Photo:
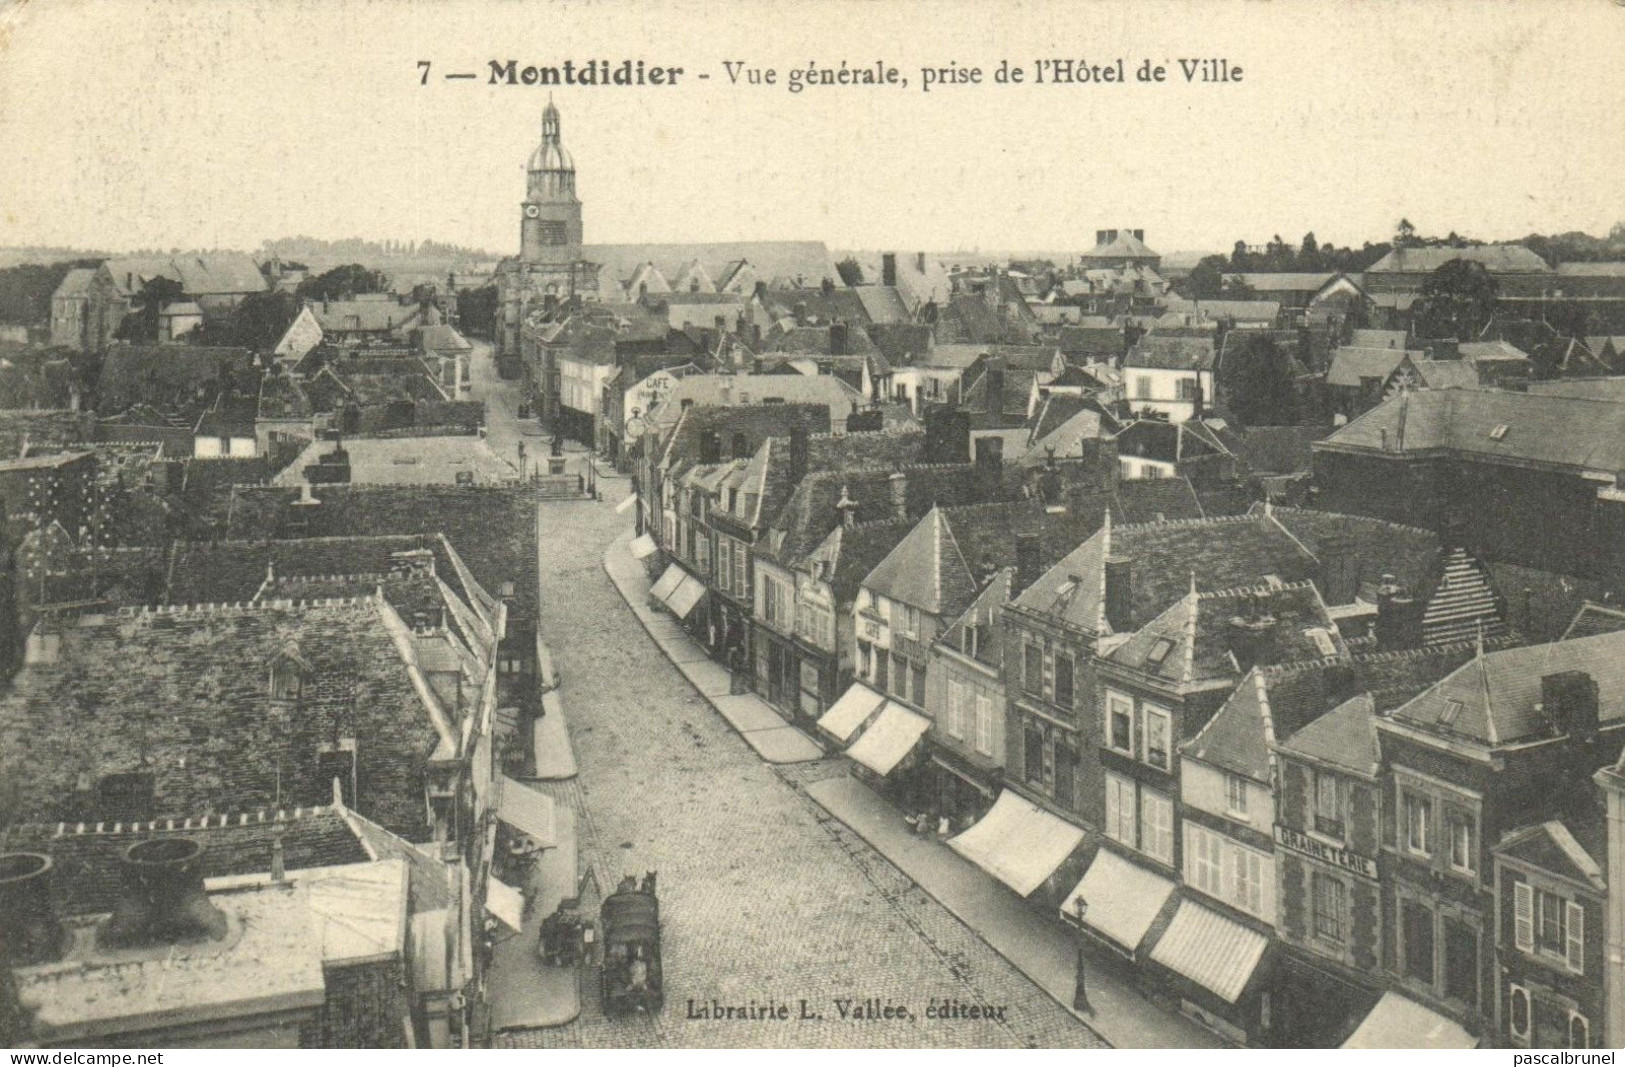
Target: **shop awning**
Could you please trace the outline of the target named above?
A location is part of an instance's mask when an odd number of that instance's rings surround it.
[[[556,846],[553,802],[551,798],[519,782],[505,776],[501,780],[501,790],[497,817],[512,828],[533,839],[542,847]]]
[[[651,536],[647,534],[643,534],[636,537],[630,544],[630,551],[634,558],[641,560],[657,552],[657,547]]]
[[[843,742],[848,741],[856,730],[881,706],[885,699],[881,694],[861,683],[855,683],[818,719],[818,727]]]
[[[668,608],[680,619],[686,619],[706,593],[706,586],[693,576],[687,576],[665,601]]]
[[[522,893],[493,876],[488,879],[485,907],[487,912],[517,933],[522,931],[524,905]]]
[[[1234,1003],[1242,993],[1268,946],[1268,940],[1265,936],[1190,899],[1184,899],[1180,904],[1169,926],[1152,950],[1151,959],[1203,986],[1229,1003]]]
[[[665,571],[650,589],[650,594],[654,599],[664,602],[678,587],[687,575],[681,567],[674,563],[669,565]]]
[[[1024,897],[1030,894],[1056,871],[1083,839],[1083,831],[1005,789],[988,813],[975,825],[949,841],[951,847]]]
[[[930,758],[932,763],[953,775],[985,796],[991,799],[994,795],[994,791],[965,770],[958,767],[948,760],[933,752]]]
[[[847,750],[847,755],[856,762],[882,776],[889,774],[911,751],[930,727],[930,719],[918,713],[888,701],[877,718]]]
[[[1102,847],[1080,883],[1065,897],[1060,906],[1063,916],[1076,920],[1076,898],[1081,896],[1087,904],[1083,923],[1131,953],[1135,952],[1175,887],[1174,883]]]
[[[1471,1049],[1478,1047],[1478,1041],[1459,1024],[1398,993],[1389,992],[1384,994],[1366,1018],[1342,1046],[1347,1049]]]

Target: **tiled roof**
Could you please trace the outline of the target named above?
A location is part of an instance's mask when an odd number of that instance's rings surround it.
[[[1432,450],[1448,450],[1490,460],[1499,458],[1577,468],[1625,471],[1625,404],[1496,390],[1424,390],[1392,398],[1333,433],[1316,447],[1414,453]]]
[[[676,423],[665,435],[663,443],[656,453],[657,465],[676,473],[699,459],[702,437],[707,432],[716,432],[724,449],[732,451],[734,434],[743,434],[747,453],[753,454],[767,437],[786,436],[798,425],[805,426],[810,434],[827,434],[831,431],[832,413],[830,404],[793,402],[768,404],[755,402],[732,407],[708,406],[698,403],[686,411],[679,408]],[[674,391],[689,382],[691,378],[678,383]]]
[[[1625,612],[1615,608],[1590,602],[1586,602],[1575,616],[1569,627],[1562,635],[1563,640],[1574,638],[1593,636],[1625,630]]]
[[[1261,293],[1282,292],[1317,292],[1336,276],[1336,272],[1243,272],[1224,275],[1226,281],[1236,279],[1246,284],[1256,291]]]
[[[915,519],[885,520],[861,524],[850,529],[837,525],[812,554],[811,558],[827,568],[829,582],[838,605],[850,605],[855,599],[859,587],[870,573],[916,525]]]
[[[1208,370],[1212,368],[1215,356],[1215,347],[1211,338],[1170,336],[1159,334],[1149,334],[1138,341],[1129,351],[1124,363],[1125,367],[1152,369],[1191,370]]]
[[[1130,231],[1119,231],[1114,238],[1097,244],[1093,249],[1080,255],[1081,259],[1148,258],[1159,258],[1158,253],[1153,251]]]
[[[1285,507],[1270,507],[1267,514],[1320,559],[1329,561],[1333,547],[1341,550],[1348,567],[1346,578],[1363,593],[1380,581],[1384,575],[1393,575],[1401,586],[1419,595],[1430,592],[1437,580],[1443,553],[1439,537],[1431,531],[1363,516]],[[1255,505],[1253,510],[1262,517],[1266,510],[1263,505]]]
[[[1468,662],[1430,690],[1392,712],[1392,720],[1446,736],[1460,737],[1492,746],[1558,735],[1558,730],[1539,710],[1543,676],[1569,671],[1587,672],[1599,685],[1599,721],[1607,726],[1625,717],[1625,631],[1544,644],[1489,652]]]
[[[96,268],[70,268],[54,293],[52,297],[64,297],[80,295],[89,291],[92,281],[96,274]]]
[[[1548,273],[1551,269],[1539,255],[1522,245],[1482,245],[1459,248],[1445,247],[1415,247],[1394,249],[1366,270],[1366,276],[1387,273],[1430,273],[1452,260],[1461,259],[1482,264],[1492,273]]]
[[[0,704],[0,752],[13,809],[25,818],[44,821],[95,818],[92,789],[107,775],[144,772],[153,776],[156,813],[204,813],[326,801],[333,791],[318,769],[321,746],[356,737],[360,807],[393,832],[421,840],[427,829],[423,798],[426,758],[452,728],[415,683],[396,636],[405,627],[381,599],[369,597],[339,602],[175,609],[127,609],[115,615],[82,617],[61,629],[57,662],[25,666]],[[296,714],[272,709],[267,680],[271,664],[293,647],[309,668]]]
[[[773,532],[758,546],[758,552],[770,560],[793,567],[815,550],[841,521],[837,504],[844,496],[853,503],[854,522],[863,524],[894,519],[891,495],[894,472],[904,474],[905,507],[908,515],[915,520],[934,507],[971,503],[978,489],[970,464],[911,465],[841,470],[815,470],[799,483],[773,523]],[[782,538],[775,536],[782,529]]]
[[[1325,714],[1310,721],[1281,744],[1281,751],[1287,754],[1304,756],[1319,763],[1352,771],[1367,777],[1374,777],[1380,772],[1381,756],[1377,730],[1377,710],[1371,694],[1361,693],[1345,701]]]
[[[863,290],[837,286],[826,293],[819,287],[776,290],[770,291],[765,302],[774,317],[791,316],[799,310],[807,316],[808,321],[821,324],[842,321],[854,327],[861,327],[871,321],[865,302],[859,294]]]
[[[1128,524],[1203,518],[1201,503],[1187,477],[1176,476],[1167,478],[1146,478],[1120,481],[1113,494],[1116,513]]]
[[[1119,431],[1116,438],[1119,457],[1150,459],[1166,463],[1173,463],[1224,453],[1220,443],[1209,434],[1197,434],[1195,420],[1173,423],[1160,419],[1140,419],[1129,424]]]
[[[59,916],[84,916],[110,911],[124,891],[122,856],[127,847],[144,840],[186,836],[202,844],[201,873],[204,878],[260,873],[270,870],[273,840],[280,835],[286,871],[367,862],[372,858],[337,808],[322,806],[171,819],[135,824],[131,822],[19,824],[0,832],[0,851],[26,851],[46,854],[52,858],[53,892]]]
[[[1240,456],[1250,469],[1256,472],[1281,474],[1302,472],[1310,469],[1312,453],[1310,444],[1329,435],[1331,427],[1311,426],[1258,426],[1247,428],[1240,440]]]
[[[1497,854],[1591,887],[1599,892],[1608,888],[1606,875],[1608,858],[1606,821],[1603,813],[1595,804],[1561,819],[1553,819],[1508,833],[1495,847]]]
[[[979,629],[979,640],[973,658],[995,668],[1001,666],[1004,628],[998,621],[998,612],[1010,599],[1015,579],[1015,569],[1007,567],[999,571],[975,598],[960,617],[947,627],[942,638],[944,644],[962,652],[966,651],[966,628],[975,627]]]
[[[1036,424],[1026,451],[1019,459],[1020,463],[1029,466],[1045,463],[1052,451],[1056,458],[1077,457],[1082,453],[1085,442],[1102,440],[1115,434],[1119,424],[1095,400],[1053,395],[1043,401],[1037,415]],[[1055,418],[1069,411],[1063,421],[1056,423]],[[1079,401],[1075,406],[1061,401]]]
[[[1404,330],[1391,330],[1359,328],[1352,331],[1348,347],[1361,348],[1406,349],[1408,341],[1408,332]]]
[[[1058,333],[1057,347],[1068,356],[1090,356],[1114,360],[1124,353],[1124,333],[1120,328],[1109,326],[1080,326],[1063,326]]]
[[[374,333],[394,332],[403,334],[421,323],[421,306],[415,303],[402,304],[392,299],[353,299],[343,300],[311,301],[307,305],[325,334],[331,335],[357,332]]]
[[[706,374],[690,374],[675,382],[659,406],[650,413],[650,421],[658,425],[669,425],[676,421],[685,400],[695,409],[735,406],[760,406],[770,401],[775,405],[826,405],[831,419],[845,420],[863,400],[861,394],[845,382],[831,375],[773,374],[728,375]]]
[[[726,277],[730,263],[747,260],[759,279],[775,287],[799,284],[816,286],[826,278],[842,284],[828,249],[821,241],[785,241],[781,242],[729,242],[698,244],[589,244],[583,247],[583,258],[602,267],[612,281],[622,282],[631,277],[639,266],[651,262],[669,278],[677,278],[690,263],[697,260],[713,278]]]
[[[145,281],[162,276],[180,282],[185,293],[190,296],[249,293],[266,291],[268,284],[252,258],[240,253],[185,253],[172,256],[146,257],[123,257],[107,260],[104,266],[117,287],[128,297],[139,293]]]

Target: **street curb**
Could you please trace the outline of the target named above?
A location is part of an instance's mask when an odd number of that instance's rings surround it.
[[[810,790],[803,786],[799,788],[821,811],[856,835],[907,881],[955,918],[959,923],[1038,990],[1071,1015],[1110,1050],[1118,1048],[1090,1023],[1087,1016],[1080,1013],[1031,975],[995,944],[977,927],[971,923],[954,907],[911,876],[860,829],[848,822],[818,799]]]
[[[819,755],[798,759],[775,759],[762,752],[752,740],[747,731],[740,730],[715,702],[715,698],[705,693],[677,660],[672,650],[650,630],[651,614],[646,611],[640,612],[631,595],[611,566],[611,555],[624,549],[634,536],[628,531],[616,537],[609,545],[602,560],[603,570],[624,602],[643,628],[650,639],[695,692],[763,762],[771,766],[791,766],[824,758],[821,747]],[[811,745],[818,747],[816,743],[787,721],[780,728],[794,730]]]

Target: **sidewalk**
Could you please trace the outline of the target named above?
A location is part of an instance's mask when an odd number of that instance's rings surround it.
[[[911,834],[897,811],[865,785],[846,775],[807,784],[806,792],[832,816],[851,829],[1021,972],[1069,1010],[1074,987],[1075,941],[1054,922],[1048,921],[995,879],[935,839]],[[1201,1025],[1151,1003],[1104,965],[1088,972],[1088,995],[1096,1014],[1078,1016],[1105,1040],[1117,1048],[1222,1048],[1231,1047]]]
[[[543,716],[534,721],[532,742],[535,765],[535,779],[556,781],[576,778],[577,766],[569,736],[562,700],[557,690],[551,690],[542,697]]]
[[[554,911],[561,900],[575,893],[579,880],[576,814],[567,782],[550,788],[542,782],[535,788],[554,799],[556,818],[555,833],[558,844],[541,852],[529,883],[536,893],[524,919],[523,930],[497,942],[488,971],[492,1031],[563,1026],[577,1019],[581,1008],[578,968],[544,965],[538,951],[539,931],[543,919]]]
[[[808,762],[825,757],[824,751],[813,741],[783,719],[780,714],[754,694],[731,694],[729,672],[711,659],[669,614],[652,610],[648,604],[649,581],[641,563],[633,558],[628,547],[633,535],[629,531],[614,539],[604,557],[604,568],[616,588],[655,643],[707,701],[766,762],[778,764]]]

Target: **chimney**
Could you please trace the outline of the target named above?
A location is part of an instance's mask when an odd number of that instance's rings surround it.
[[[389,557],[388,568],[391,577],[403,578],[420,577],[433,578],[436,573],[434,551],[425,548],[392,552]]]
[[[821,283],[821,290],[823,295],[827,298],[832,297],[835,287],[834,281],[828,277],[824,277]]]
[[[840,524],[844,527],[849,529],[855,526],[858,504],[851,499],[847,487],[843,485],[840,498],[837,502],[836,506],[840,519]]]
[[[831,322],[829,329],[829,349],[831,355],[843,355],[848,354],[849,337],[848,332],[848,325],[843,321]]]
[[[888,477],[891,509],[893,517],[900,520],[907,518],[907,476],[902,470],[896,470]]]
[[[49,856],[35,853],[18,852],[0,855],[0,947],[0,966],[11,967],[51,962],[60,958],[62,946],[62,931],[56,917],[52,894],[53,862]]]
[[[1108,243],[1116,241],[1119,235],[1119,231],[1116,229],[1109,229],[1105,231],[1106,241]]]
[[[708,465],[719,463],[721,459],[721,443],[719,434],[713,430],[706,430],[701,433],[699,444],[699,463]]]
[[[1042,559],[1040,538],[1032,535],[1019,535],[1015,541],[1016,559],[1015,588],[1011,591],[1013,595],[1028,588],[1042,576]]]
[[[218,940],[226,933],[227,918],[208,900],[203,887],[202,859],[203,847],[197,840],[180,837],[166,837],[142,841],[130,846],[124,853],[125,890],[116,904],[111,919],[100,930],[98,939],[115,948],[207,939]]]
[[[1133,629],[1132,610],[1132,557],[1125,555],[1111,555],[1106,561],[1104,567],[1105,589],[1105,611],[1107,623],[1115,633],[1127,633]]]
[[[926,436],[923,461],[928,464],[967,463],[970,459],[970,414],[943,406],[927,408],[924,418]]]
[[[989,359],[984,372],[984,410],[990,414],[1001,414],[1005,379],[1005,368],[1002,356]]]
[[[793,311],[794,321],[797,326],[804,326],[808,324],[808,310],[805,302],[798,301],[794,306]]]
[[[1132,231],[1132,233],[1135,239],[1143,242],[1144,238],[1144,229],[1136,229]]]
[[[892,287],[897,286],[897,262],[895,253],[884,253],[882,257],[882,285]]]
[[[1107,243],[1106,230],[1096,230],[1096,242],[1097,246],[1103,245]]]
[[[1572,740],[1579,743],[1588,743],[1596,738],[1599,727],[1599,693],[1597,681],[1585,671],[1566,671],[1541,677],[1542,709],[1546,719],[1558,732],[1569,735]]]
[[[1229,621],[1229,648],[1243,674],[1256,665],[1267,665],[1275,661],[1274,634],[1277,618],[1271,613],[1268,593],[1242,593],[1237,612]]]
[[[792,484],[797,484],[806,477],[809,467],[809,432],[804,422],[799,422],[792,426],[790,434],[790,480]]]
[[[746,458],[748,453],[747,437],[744,432],[735,430],[732,435],[730,456],[734,459]]]
[[[916,255],[916,272],[923,274],[926,270],[926,253],[919,251]]]
[[[1423,644],[1422,620],[1425,605],[1405,593],[1392,575],[1384,574],[1376,592],[1378,611],[1376,630],[1379,649],[1384,651],[1420,648]]]

